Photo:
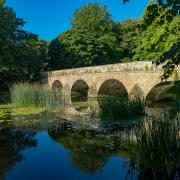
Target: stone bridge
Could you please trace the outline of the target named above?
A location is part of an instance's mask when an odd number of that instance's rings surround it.
[[[156,68],[156,67],[152,65],[152,62],[142,62],[138,62],[126,63],[106,65],[90,67],[72,69],[52,71],[48,72],[42,74],[42,82],[48,84],[50,88],[57,88],[61,94],[65,97],[66,101],[67,102],[71,103],[77,99],[81,99],[82,101],[87,100],[92,97],[95,97],[103,95],[135,95],[142,96],[146,97],[153,87],[157,86],[161,81],[160,77],[163,72],[161,67]],[[179,76],[180,74],[180,67],[178,67]]]

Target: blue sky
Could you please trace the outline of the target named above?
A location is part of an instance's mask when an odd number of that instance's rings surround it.
[[[92,2],[96,2],[102,5],[107,5],[109,11],[113,19],[117,21],[121,21],[130,18],[139,18],[142,14],[149,0],[130,0],[130,2],[125,4],[122,3],[122,0],[6,0],[6,4],[14,9],[18,17],[22,17],[26,23],[24,29],[34,33],[38,34],[41,39],[47,40],[51,40],[58,36],[61,33],[65,31],[70,28],[70,20],[75,10],[88,3]]]

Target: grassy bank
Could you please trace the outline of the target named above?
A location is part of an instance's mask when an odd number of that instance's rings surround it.
[[[100,118],[103,120],[114,120],[127,119],[132,118],[137,116],[141,116],[145,114],[145,104],[143,99],[141,98],[136,97],[130,98],[132,97],[111,96],[106,96],[108,97],[104,97],[99,100],[99,110]]]

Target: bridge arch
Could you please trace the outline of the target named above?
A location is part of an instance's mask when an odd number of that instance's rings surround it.
[[[126,88],[119,80],[115,79],[107,79],[109,80],[105,80],[101,85],[98,91],[98,96],[105,95],[123,96],[128,96],[128,93]]]
[[[152,87],[148,93],[147,93],[146,97],[146,101],[150,101],[155,102],[162,101],[171,100],[172,98],[172,93],[171,95],[169,91],[170,89],[173,85],[172,81],[167,81],[159,83]]]
[[[140,97],[144,97],[145,92],[144,94],[144,92],[138,83],[136,83],[130,91],[129,94],[129,96]]]
[[[71,102],[86,101],[88,100],[88,93],[89,87],[88,85],[84,80],[80,79],[76,81],[75,81],[71,88]]]
[[[58,92],[62,95],[62,91],[63,87],[61,82],[59,80],[55,80],[52,85],[52,90]]]
[[[52,98],[53,97],[54,98],[53,101],[54,103],[55,101],[59,103],[62,102],[63,98],[63,88],[62,84],[59,80],[55,80],[52,85],[51,90],[53,94]]]

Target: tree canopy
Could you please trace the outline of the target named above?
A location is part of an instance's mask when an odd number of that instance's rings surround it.
[[[122,51],[121,58],[122,62],[128,62],[126,61],[131,62],[132,60],[133,55],[134,57],[134,51],[133,51],[136,46],[136,44],[134,40],[133,42],[133,38],[136,37],[137,33],[138,33],[137,28],[138,28],[139,20],[129,19],[128,19],[118,24],[121,26],[122,36],[123,37],[122,40],[121,45]]]
[[[113,22],[110,15],[107,11],[106,7],[95,4],[87,4],[75,12],[71,20],[72,24],[72,28],[59,36],[51,42],[49,50],[50,62],[50,67],[54,69],[71,68],[83,66],[97,65],[104,64],[108,64],[117,62],[121,62],[122,46],[121,48],[122,35],[121,28],[118,23]]]
[[[0,80],[1,86],[7,87],[9,83],[20,80],[20,81],[27,80],[36,80],[41,69],[43,65],[42,58],[43,52],[45,52],[44,47],[48,43],[44,41],[39,41],[38,36],[34,34],[21,30],[25,23],[22,18],[17,18],[15,12],[10,7],[6,6],[4,0],[0,0]]]
[[[165,20],[161,23],[161,17],[163,13],[161,15],[156,18],[155,19],[151,24],[146,27],[146,29],[140,30],[141,32],[137,34],[138,35],[134,38],[136,46],[134,50],[134,54],[135,54],[133,58],[135,60],[156,60],[158,59],[173,46],[174,43],[179,41],[180,35],[179,27],[180,21],[180,17],[176,16],[170,21]]]
[[[180,25],[179,8],[180,6],[176,0],[174,1],[171,0],[167,1],[159,1],[158,2],[151,1],[147,7],[141,19],[139,26],[139,32],[134,39],[136,46],[134,50],[134,55],[133,60],[151,60],[157,65],[163,64],[164,72],[162,79],[167,79],[172,73],[174,69],[180,62],[180,52],[179,48],[180,36],[180,30],[179,23]]]

